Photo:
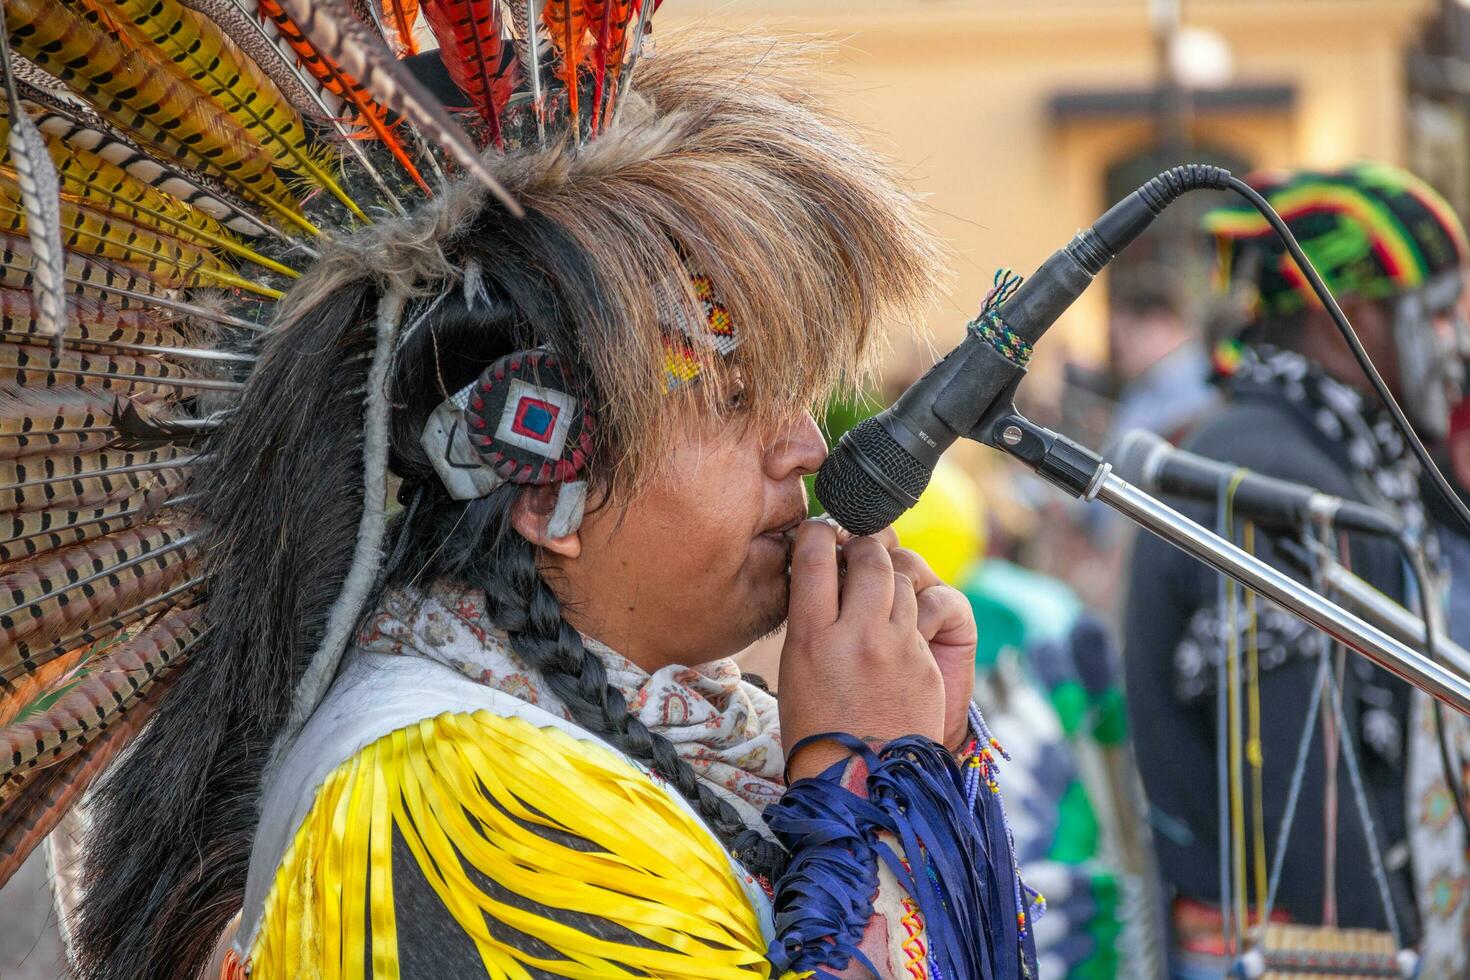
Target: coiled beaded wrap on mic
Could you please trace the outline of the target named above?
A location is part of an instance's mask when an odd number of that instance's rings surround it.
[[[890,407],[846,434],[817,474],[816,495],[843,527],[856,534],[876,533],[917,502],[941,453],[957,438],[974,434],[986,412],[1004,408],[1018,379],[1028,365],[1034,342],[1057,320],[1112,258],[1147,228],[1172,201],[1190,189],[1233,187],[1228,170],[1194,163],[1166,170],[1120,201],[1048,259],[1025,284],[1008,270],[1001,270],[961,344]]]

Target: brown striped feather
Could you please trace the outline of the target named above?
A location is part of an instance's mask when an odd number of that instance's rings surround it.
[[[175,445],[144,449],[111,448],[76,454],[41,454],[0,461],[0,486],[9,489],[33,489],[40,491],[77,480],[100,477],[110,471],[148,469],[152,471],[180,467],[194,455],[193,450]]]
[[[83,477],[71,478],[23,487],[0,486],[0,513],[33,513],[42,511],[93,508],[147,491],[156,480],[175,481],[185,472],[183,467],[163,465],[159,468],[119,472],[115,469]]]
[[[103,649],[82,666],[80,678],[42,712],[0,729],[0,777],[22,768],[44,767],[60,762],[73,754],[89,739],[117,719],[155,680],[179,663],[203,629],[200,607],[173,609],[139,632]]]
[[[148,296],[170,297],[173,291],[134,268],[112,261],[68,252],[66,257],[67,292],[85,294],[107,299],[118,306],[127,307],[142,305],[137,301],[120,298],[107,287],[116,287]],[[23,289],[31,289],[35,281],[30,269],[32,255],[29,243],[22,236],[0,232],[0,284]]]
[[[10,691],[0,696],[0,731],[13,722],[25,710],[30,707],[40,698],[59,687],[88,652],[86,646],[72,650],[41,665],[33,672],[17,681]]]
[[[81,647],[110,642],[118,631],[159,614],[171,605],[189,601],[201,592],[205,584],[205,578],[197,573],[193,576],[154,593],[131,605],[114,611],[78,630],[50,643],[32,646],[28,652],[29,670],[34,671],[53,660]]]
[[[30,512],[14,512],[0,516],[0,566],[101,537],[145,521],[177,490],[181,481],[167,477],[165,471],[143,491],[89,508],[59,508]]]
[[[124,309],[94,297],[70,295],[66,298],[67,316],[63,336],[65,340],[95,344],[115,343],[171,346],[186,344],[186,339],[174,325],[161,321],[147,311],[138,308]],[[0,332],[10,335],[26,335],[34,332],[36,301],[31,291],[0,287]]]
[[[125,714],[63,763],[45,769],[28,771],[26,777],[0,787],[0,886],[10,878],[34,849],[56,826],[64,815],[146,722],[178,675],[173,673],[156,684]]]
[[[187,378],[186,370],[159,358],[67,350],[58,355],[49,348],[30,345],[0,344],[0,381],[30,385],[70,385],[92,387],[103,391],[130,394],[149,392],[161,395],[179,386],[169,383]]]
[[[92,621],[105,619],[118,609],[133,605],[183,580],[194,558],[189,531],[178,524],[165,521],[128,529],[8,567],[0,580],[0,675],[8,682],[36,667],[31,657],[31,644],[49,649],[60,637],[85,629]]]

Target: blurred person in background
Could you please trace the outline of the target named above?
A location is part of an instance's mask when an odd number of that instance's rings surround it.
[[[1111,272],[1107,334],[1107,363],[1100,369],[1081,362],[1066,363],[1060,403],[1037,400],[1033,391],[1024,392],[1026,414],[1066,431],[1086,444],[1109,447],[1125,432],[1140,427],[1175,441],[1219,401],[1219,393],[1210,382],[1210,357],[1178,272],[1156,263]],[[1028,497],[1039,516],[1038,526],[1025,540],[1020,562],[1077,590],[1081,601],[1117,628],[1126,577],[1123,572],[1133,526],[1102,504],[1080,501],[1055,494],[1049,485],[1028,473],[1015,476],[1015,492]]]
[[[1219,401],[1218,391],[1210,384],[1210,356],[1200,332],[1191,321],[1187,295],[1174,270],[1154,265],[1131,270],[1112,282],[1108,324],[1108,358],[1119,397],[1110,428],[1112,438],[1139,427],[1174,441]]]
[[[1398,513],[1411,527],[1425,523],[1416,464],[1374,396],[1347,345],[1264,219],[1244,205],[1213,210],[1204,225],[1217,238],[1224,282],[1254,295],[1253,315],[1230,353],[1219,360],[1224,403],[1184,441],[1191,451]],[[1132,564],[1124,634],[1128,696],[1165,884],[1172,892],[1178,976],[1220,975],[1222,940],[1217,772],[1216,669],[1227,634],[1246,625],[1227,616],[1217,574],[1153,536],[1140,534]],[[1424,439],[1443,438],[1459,365],[1452,322],[1466,250],[1463,230],[1444,199],[1408,173],[1383,165],[1363,164],[1342,170],[1252,176],[1251,181],[1281,213],[1348,315],[1371,358]],[[1427,976],[1460,975],[1465,947],[1428,949],[1426,941],[1464,909],[1433,908],[1412,866],[1419,830],[1405,798],[1409,770],[1434,747],[1413,737],[1410,687],[1353,655],[1340,678],[1350,743],[1361,766],[1377,851],[1386,861],[1391,901],[1409,944],[1420,943]],[[1311,745],[1275,908],[1293,922],[1388,930],[1388,917],[1373,875],[1365,830],[1345,778],[1335,820],[1325,828],[1316,802],[1328,799],[1331,777],[1320,734]],[[1276,606],[1258,605],[1264,825],[1272,843],[1285,810],[1297,741],[1326,640]],[[1394,542],[1351,537],[1344,557],[1354,572],[1398,601],[1406,601],[1405,572]],[[1180,506],[1207,527],[1217,524],[1212,507]],[[1257,554],[1279,565],[1270,542],[1258,540]],[[1335,862],[1324,856],[1324,835],[1335,838]],[[1257,911],[1265,896],[1248,895]]]

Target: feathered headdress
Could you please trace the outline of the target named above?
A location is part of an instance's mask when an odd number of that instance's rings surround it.
[[[928,299],[934,251],[890,173],[817,109],[788,44],[694,36],[638,62],[655,3],[454,0],[4,0],[6,151],[0,176],[0,746],[0,884],[154,714],[208,721],[153,727],[137,745],[181,811],[223,813],[219,839],[248,828],[263,755],[313,709],[378,578],[392,471],[389,436],[458,394],[466,411],[475,379],[502,353],[553,349],[595,411],[597,445],[617,448],[599,479],[615,490],[654,472],[679,418],[669,399],[716,400],[737,378],[759,423],[786,416],[865,368],[877,318]],[[214,901],[221,880],[239,878],[245,856],[234,839],[198,854],[196,841],[107,872],[118,882],[160,880],[151,911]],[[506,335],[480,350],[445,349],[440,319],[503,323]],[[117,963],[152,963],[144,939],[118,940]],[[107,819],[167,824],[167,815],[132,813],[112,793]],[[555,423],[556,404],[515,419],[534,435]],[[403,391],[406,364],[433,384]],[[493,292],[517,308],[495,312],[479,300]],[[267,687],[295,692],[289,703],[257,695]],[[190,783],[200,764],[216,775],[204,786]],[[420,51],[426,27],[439,48]]]

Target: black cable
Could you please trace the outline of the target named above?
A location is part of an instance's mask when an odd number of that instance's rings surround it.
[[[1428,588],[1431,584],[1422,553],[1405,537],[1400,537],[1399,542],[1419,596],[1424,626],[1424,653],[1434,663],[1444,664],[1435,651],[1434,626],[1430,603],[1437,601]],[[1466,846],[1470,848],[1470,813],[1466,806],[1466,791],[1452,762],[1443,703],[1436,698],[1433,701],[1439,754],[1446,782],[1452,795],[1456,811],[1465,833]]]
[[[1266,219],[1283,242],[1338,328],[1381,402],[1389,412],[1393,422],[1438,491],[1470,534],[1470,510],[1450,485],[1429,454],[1366,352],[1347,318],[1304,252],[1285,222],[1261,194],[1241,179],[1231,176],[1227,182],[1229,187],[1250,202]]]
[[[1228,186],[1250,202],[1265,218],[1283,242],[1348,345],[1355,359],[1400,433],[1436,489],[1466,530],[1470,532],[1470,510],[1451,486],[1430,455],[1363,347],[1352,326],[1285,222],[1261,194],[1241,179],[1232,176],[1227,179]],[[1437,699],[1433,699],[1440,761],[1469,845],[1470,841],[1470,814],[1466,807],[1466,792],[1452,764],[1445,722],[1444,705]],[[1418,554],[1408,540],[1401,538],[1400,542],[1419,594],[1424,615],[1424,652],[1432,662],[1443,663],[1435,653],[1434,630],[1429,604],[1436,600],[1426,590],[1428,575],[1421,565]]]

